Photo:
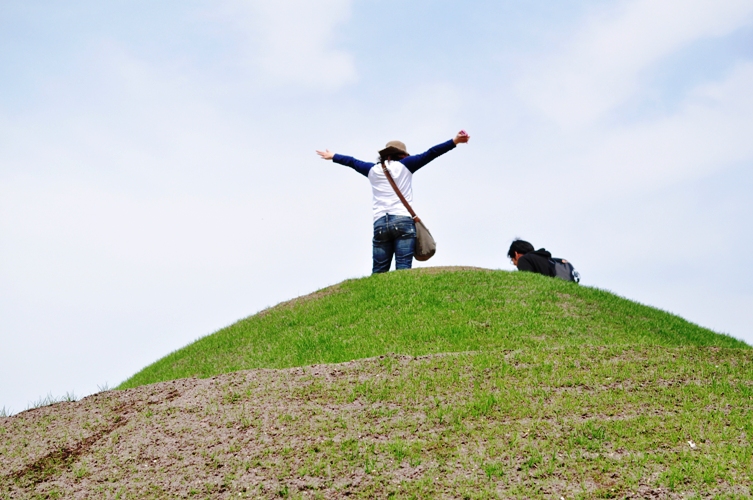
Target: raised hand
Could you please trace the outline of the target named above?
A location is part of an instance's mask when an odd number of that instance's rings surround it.
[[[332,160],[334,156],[335,153],[332,152],[327,149],[323,151],[317,150],[316,149],[316,153],[324,160]]]
[[[470,136],[465,130],[461,130],[456,136],[453,140],[455,144],[463,143],[467,143],[469,141],[470,137]]]

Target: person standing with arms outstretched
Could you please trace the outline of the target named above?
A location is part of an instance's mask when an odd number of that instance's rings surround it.
[[[415,246],[416,232],[414,221],[392,187],[381,167],[374,168],[378,163],[365,162],[352,157],[333,153],[328,150],[320,151],[315,152],[323,159],[350,167],[368,178],[372,186],[374,231],[373,242],[373,273],[383,273],[389,270],[394,254],[396,269],[411,269]],[[389,141],[385,148],[379,151],[380,161],[384,161],[394,181],[408,203],[413,202],[412,179],[414,173],[439,156],[455,148],[457,144],[469,142],[470,136],[464,131],[460,131],[454,138],[433,147],[421,154],[410,156],[404,143],[397,141]]]

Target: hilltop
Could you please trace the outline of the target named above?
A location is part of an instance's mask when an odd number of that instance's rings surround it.
[[[739,341],[692,324],[676,316],[601,291],[530,274],[468,269],[423,269],[352,280],[261,312],[204,338],[147,367],[122,385],[135,388],[105,392],[84,399],[23,412],[0,423],[0,498],[346,498],[621,498],[750,497],[753,478],[753,349]]]
[[[336,363],[393,353],[417,356],[436,353],[528,348],[532,349],[590,345],[637,345],[749,347],[741,341],[700,327],[674,315],[627,300],[605,291],[547,278],[536,274],[472,268],[425,268],[406,272],[395,272],[351,280],[287,302],[240,321],[174,352],[142,370],[119,386],[123,388],[193,376],[206,377],[245,369],[294,367],[325,363]]]

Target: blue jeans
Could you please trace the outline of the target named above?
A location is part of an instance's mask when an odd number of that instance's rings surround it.
[[[416,229],[412,217],[387,214],[374,222],[373,253],[373,273],[381,273],[389,271],[393,255],[395,256],[396,269],[411,269],[415,247]]]

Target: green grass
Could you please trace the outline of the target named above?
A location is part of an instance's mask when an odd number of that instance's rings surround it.
[[[73,391],[71,391],[62,396],[55,396],[51,393],[48,393],[45,397],[40,397],[35,401],[28,405],[27,409],[34,409],[52,405],[62,402],[73,402],[77,401],[77,397]]]
[[[138,445],[148,448],[178,433],[189,437],[180,452],[185,458],[202,456],[201,462],[166,461],[162,473],[141,473],[142,483],[165,489],[164,496],[186,497],[194,487],[197,498],[429,498],[750,498],[753,469],[753,350],[745,348],[637,346],[572,346],[500,350],[421,357],[390,355],[352,363],[279,371],[239,372],[219,377],[202,387],[202,399],[152,404],[149,415],[139,411],[138,432],[123,434],[122,442],[103,453],[96,478],[100,481]],[[131,498],[152,498],[147,490],[132,486]],[[74,465],[67,476],[75,480],[79,473]],[[158,398],[142,396],[144,407]]]
[[[544,349],[586,346],[711,346],[731,348],[749,348],[743,342],[692,324],[677,316],[624,299],[608,292],[527,273],[473,270],[451,272],[415,270],[408,272],[395,272],[347,281],[306,298],[284,304],[245,319],[174,352],[142,370],[121,384],[120,389],[194,376],[203,378],[244,369],[281,368],[340,362],[392,353],[415,355],[454,352],[526,349],[533,353]]]
[[[351,280],[248,317],[163,358],[120,385],[121,389],[192,376],[217,378],[146,386],[134,391],[114,391],[69,406],[85,416],[72,419],[63,412],[31,412],[0,420],[0,463],[34,463],[21,474],[0,474],[0,499],[31,492],[68,499],[85,488],[103,497],[152,498],[567,498],[750,498],[753,494],[753,352],[747,344],[688,322],[679,317],[602,291],[532,274],[497,271],[424,269]],[[243,369],[303,367],[290,370],[238,371]],[[70,443],[71,439],[89,443],[90,449]],[[174,445],[167,457],[157,451]]]
[[[753,492],[753,349],[742,341],[700,327],[668,313],[602,291],[532,274],[497,271],[424,269],[354,279],[251,316],[168,355],[121,384],[123,389],[192,376],[217,378],[200,382],[184,381],[82,400],[86,417],[55,427],[56,414],[31,413],[0,420],[0,458],[14,463],[29,462],[46,446],[52,451],[21,475],[0,475],[0,491],[43,492],[46,498],[72,496],[81,484],[95,485],[102,497],[155,498],[470,498],[750,498]],[[117,424],[117,431],[97,437],[80,455],[57,453],[74,435],[82,437]],[[155,467],[153,457],[137,450],[160,450],[166,443],[180,444]],[[295,370],[240,372],[245,369],[291,367]],[[309,366],[359,360],[337,365]]]

